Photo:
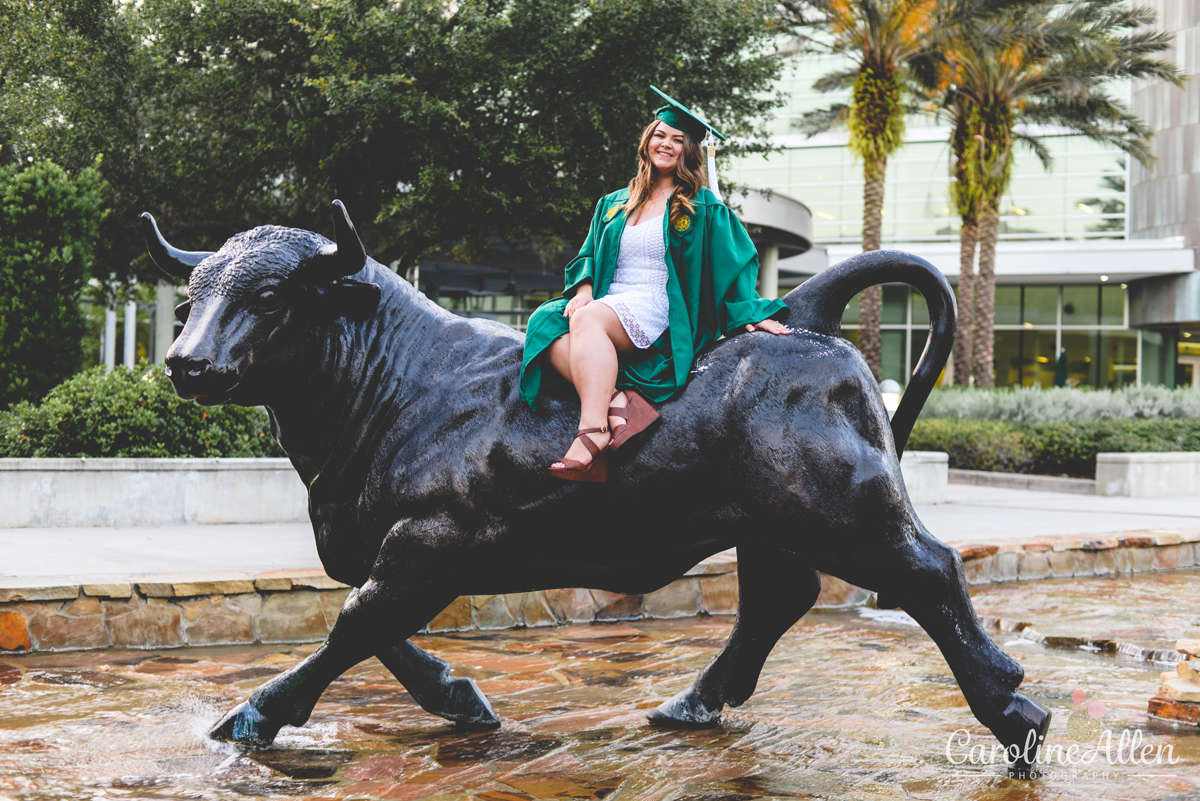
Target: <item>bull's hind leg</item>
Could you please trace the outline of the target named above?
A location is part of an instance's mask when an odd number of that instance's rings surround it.
[[[738,565],[739,605],[732,632],[721,652],[699,673],[691,688],[673,697],[648,714],[651,723],[673,727],[695,727],[713,725],[719,722],[724,705],[739,706],[752,695],[765,662],[778,639],[816,603],[821,588],[819,574],[813,567],[797,557],[777,551],[739,545]]]
[[[464,677],[452,677],[449,663],[418,648],[407,639],[375,655],[399,681],[418,704],[426,711],[457,723],[469,726],[492,727],[501,725],[499,719],[487,698],[472,679]]]
[[[1051,713],[1016,691],[1024,676],[1022,667],[998,647],[982,628],[968,593],[961,558],[957,551],[928,534],[916,519],[901,511],[897,515],[910,520],[917,531],[911,538],[902,535],[886,540],[888,546],[856,549],[854,558],[827,569],[845,580],[878,592],[912,616],[938,645],[974,715],[1006,746],[1014,775],[1029,776],[1050,723]]]

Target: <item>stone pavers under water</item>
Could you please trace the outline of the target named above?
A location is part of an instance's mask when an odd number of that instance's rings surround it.
[[[1001,764],[973,764],[965,737],[990,749],[993,739],[973,718],[937,649],[902,613],[873,610],[814,611],[784,636],[768,662],[755,696],[716,729],[687,732],[657,730],[644,721],[644,711],[685,687],[724,641],[732,623],[726,618],[644,621],[420,637],[419,643],[478,681],[506,722],[497,732],[462,732],[420,710],[373,659],[332,684],[305,728],[284,730],[274,748],[256,753],[208,742],[202,734],[219,716],[270,677],[309,653],[313,646],[256,645],[147,651],[116,650],[0,657],[0,798],[26,800],[91,798],[270,798],[526,801],[533,799],[661,799],[665,801],[747,801],[760,798],[921,799],[1158,799],[1200,791],[1200,730],[1151,722],[1145,712],[1163,666],[1082,648],[1049,648],[1004,632],[994,636],[1026,668],[1025,692],[1057,713],[1048,739],[1052,746],[1091,748],[1111,731],[1113,765],[1101,751],[1091,765],[1047,765],[1048,775],[1034,783],[1008,779]],[[993,585],[974,592],[981,611],[994,610],[1042,629],[1092,635],[1090,628],[1145,632],[1147,641],[1199,634],[1200,575],[1192,570],[1108,580],[1081,579]],[[1115,754],[1122,735],[1152,747],[1148,764]],[[1175,764],[1154,756],[1168,745]]]

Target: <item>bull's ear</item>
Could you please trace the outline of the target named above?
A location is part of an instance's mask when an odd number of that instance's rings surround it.
[[[376,311],[381,295],[380,285],[343,278],[334,283],[325,294],[327,309],[332,316],[343,317],[358,321],[368,318]]]
[[[186,325],[190,313],[191,305],[190,301],[186,301],[175,307],[175,315],[177,320],[181,323]]]

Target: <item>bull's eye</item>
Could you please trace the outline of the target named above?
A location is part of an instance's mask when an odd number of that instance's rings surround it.
[[[269,287],[259,291],[254,300],[254,304],[255,308],[261,311],[272,311],[278,308],[280,304],[279,292],[275,288]]]

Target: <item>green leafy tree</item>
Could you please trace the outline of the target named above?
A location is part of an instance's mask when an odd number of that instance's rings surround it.
[[[541,242],[547,251],[582,238],[596,198],[625,184],[634,171],[636,138],[657,104],[647,86],[655,83],[702,111],[735,140],[725,154],[767,150],[761,120],[779,101],[768,92],[779,74],[779,59],[770,43],[776,27],[766,0],[436,0],[421,3],[404,0],[230,0],[202,3],[172,0],[114,3],[109,0],[49,0],[43,12],[33,1],[1,0],[19,8],[29,23],[17,31],[35,45],[71,54],[37,69],[55,77],[41,107],[11,99],[0,119],[17,155],[35,147],[72,166],[83,151],[104,153],[113,219],[99,270],[127,274],[131,262],[147,277],[155,275],[140,252],[136,213],[150,209],[173,241],[189,249],[215,249],[232,233],[269,222],[331,233],[327,205],[334,196],[345,200],[373,256],[406,268],[432,247],[452,242],[474,253],[499,240]],[[63,119],[76,128],[94,119],[102,122],[88,136],[41,136],[38,120]],[[95,55],[95,66],[74,74],[65,64]],[[74,23],[67,7],[94,11],[89,24]]]
[[[105,278],[111,273],[126,277],[132,260],[140,254],[135,211],[145,193],[148,175],[140,160],[143,149],[139,135],[142,64],[137,32],[130,24],[131,6],[111,0],[0,0],[0,163],[25,165],[49,159],[74,174],[91,167],[102,154],[101,174],[106,180],[102,204],[111,211],[100,223],[100,235],[93,250],[94,275]]]
[[[36,162],[25,168],[15,165],[0,167],[0,306],[0,409],[20,400],[37,399],[81,367],[81,341],[83,322],[79,301],[102,218],[101,201],[105,188],[97,169],[91,166],[73,176],[51,162]]]

